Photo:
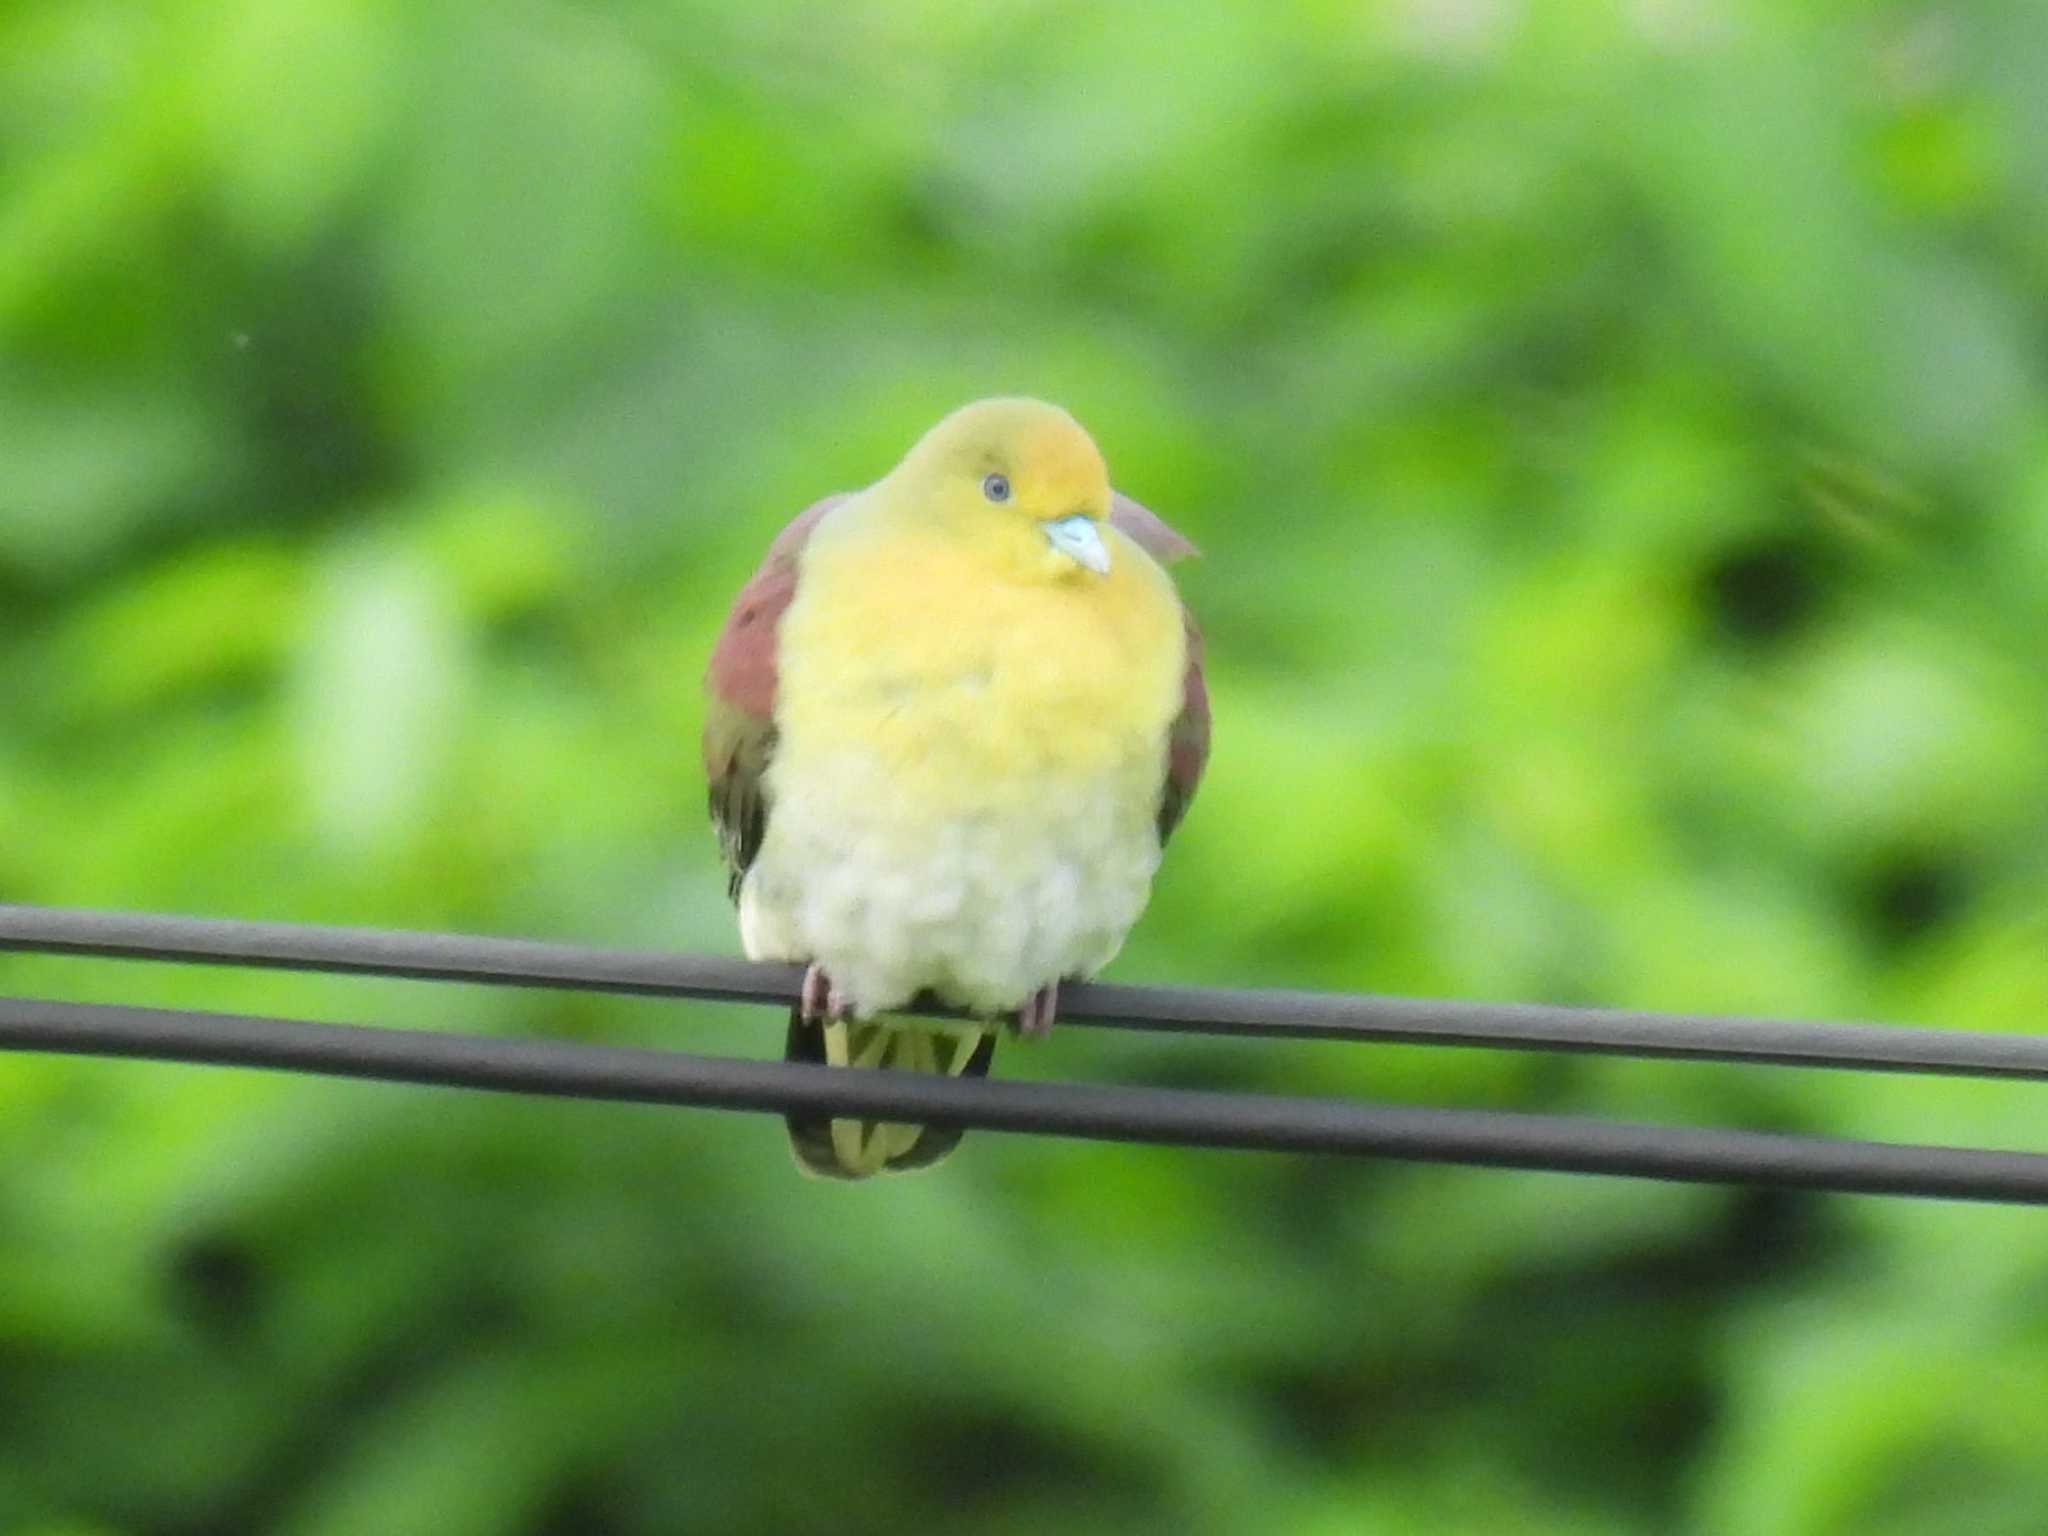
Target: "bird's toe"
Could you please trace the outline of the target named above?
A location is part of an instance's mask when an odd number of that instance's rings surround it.
[[[820,964],[813,962],[808,966],[803,979],[799,1001],[800,1012],[805,1023],[813,1025],[843,1022],[851,1012],[851,1002]]]
[[[1058,982],[1053,982],[1042,988],[1026,1000],[1019,1009],[1015,1025],[1016,1033],[1024,1039],[1042,1039],[1050,1035],[1057,1013]]]

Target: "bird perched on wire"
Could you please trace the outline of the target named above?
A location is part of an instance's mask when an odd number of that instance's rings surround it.
[[[808,965],[787,1032],[786,1060],[985,1076],[1003,1016],[1029,1037],[1052,1028],[1061,978],[1090,976],[1116,953],[1145,904],[1163,846],[1189,805],[1208,753],[1209,717],[1198,634],[1161,565],[1194,552],[1187,540],[1110,485],[1098,446],[1064,409],[1032,399],[975,402],[942,419],[884,477],[863,491],[817,501],[784,529],[736,600],[711,655],[703,748],[710,795],[747,955]],[[793,1115],[787,1125],[801,1167],[846,1178],[931,1165],[959,1144],[958,1129]],[[890,1015],[923,995],[971,1012],[973,1022]]]

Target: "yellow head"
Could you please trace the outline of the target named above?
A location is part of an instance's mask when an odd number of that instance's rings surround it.
[[[1111,508],[1111,493],[1103,458],[1087,432],[1064,409],[1032,398],[995,398],[957,409],[928,431],[884,482],[893,499],[920,518],[974,540],[1016,570],[1050,579],[1076,579],[1108,572],[1111,554],[1101,532]]]

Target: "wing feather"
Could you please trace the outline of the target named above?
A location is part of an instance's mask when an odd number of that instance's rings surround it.
[[[811,504],[780,532],[757,570],[737,595],[714,645],[705,679],[707,707],[702,746],[711,815],[729,871],[729,893],[737,900],[740,882],[759,850],[769,812],[763,780],[775,746],[774,710],[777,685],[777,633],[780,620],[795,594],[801,549],[820,521],[847,498],[842,493]]]
[[[1162,844],[1171,836],[1191,803],[1208,758],[1211,729],[1210,708],[1203,669],[1203,636],[1191,613],[1183,606],[1187,651],[1182,710],[1170,729],[1158,824]],[[1120,493],[1113,493],[1111,522],[1162,564],[1200,555],[1196,545],[1136,501]]]

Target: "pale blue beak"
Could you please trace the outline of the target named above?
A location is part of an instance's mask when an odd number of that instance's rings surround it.
[[[1110,568],[1110,555],[1097,523],[1085,514],[1073,514],[1042,522],[1041,526],[1052,547],[1089,570],[1099,574],[1106,574]]]

